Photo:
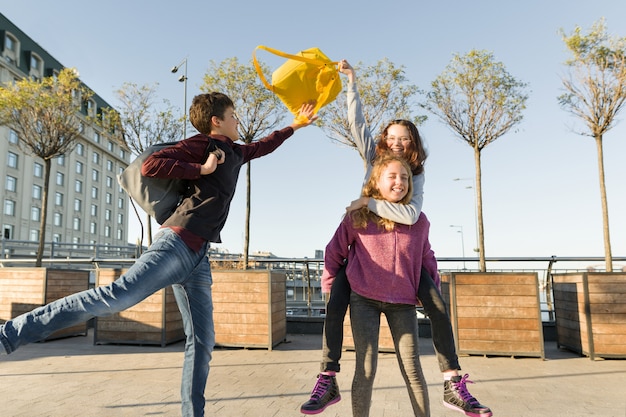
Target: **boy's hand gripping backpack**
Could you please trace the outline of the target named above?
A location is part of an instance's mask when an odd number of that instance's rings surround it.
[[[342,84],[337,67],[338,62],[333,62],[317,48],[312,48],[301,51],[294,55],[285,53],[275,49],[260,45],[253,51],[253,63],[262,82],[268,89],[278,96],[292,114],[297,118],[302,104],[315,102],[315,113],[324,106],[332,102],[342,90]],[[268,82],[256,58],[256,49],[262,49],[274,54],[289,59],[272,73],[272,85]]]
[[[152,154],[158,151],[176,144],[178,142],[165,142],[163,143],[153,144],[146,149],[117,176],[120,185],[130,197],[133,207],[136,202],[145,212],[156,220],[160,224],[166,221],[174,212],[177,207],[181,202],[188,187],[188,180],[173,178],[158,178],[146,177],[141,174],[141,167],[144,161]],[[209,151],[216,148],[214,143],[210,142],[204,154],[202,161],[203,163],[208,157]]]

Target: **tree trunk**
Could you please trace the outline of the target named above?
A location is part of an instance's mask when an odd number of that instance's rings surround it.
[[[485,248],[484,241],[484,226],[483,221],[482,198],[481,162],[481,151],[476,147],[474,149],[475,166],[476,172],[475,171],[476,180],[476,210],[478,233],[479,266],[479,272],[486,272]]]
[[[246,210],[245,221],[244,244],[244,254],[243,252],[244,259],[243,268],[244,270],[248,268],[249,251],[250,235],[250,224],[251,202],[251,162],[247,162],[246,181]]]
[[[36,267],[42,267],[42,260],[44,252],[45,244],[48,200],[50,176],[51,174],[51,159],[44,159],[44,182],[42,198],[42,202],[40,222],[39,242],[36,257]]]
[[[600,186],[601,201],[603,222],[604,241],[606,272],[613,272],[612,257],[611,245],[610,240],[609,221],[608,206],[606,190],[604,166],[602,135],[596,135],[595,139],[597,151]]]

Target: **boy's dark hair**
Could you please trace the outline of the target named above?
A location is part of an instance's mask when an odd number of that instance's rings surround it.
[[[234,108],[234,103],[228,96],[222,93],[212,92],[211,93],[201,94],[194,97],[189,112],[189,118],[192,125],[196,129],[201,133],[206,135],[210,134],[212,127],[211,118],[214,116],[223,119],[225,112],[228,107]]]

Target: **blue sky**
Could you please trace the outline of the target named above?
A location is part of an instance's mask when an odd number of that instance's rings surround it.
[[[78,69],[82,80],[110,103],[116,105],[114,91],[127,81],[142,84],[159,83],[158,95],[183,108],[184,90],[170,68],[188,58],[188,100],[197,93],[210,60],[220,61],[233,56],[247,63],[255,47],[261,44],[293,53],[316,45],[332,59],[373,64],[384,57],[405,68],[407,79],[425,90],[456,54],[475,49],[490,50],[514,77],[529,84],[530,96],[523,120],[516,132],[510,132],[489,146],[482,153],[486,256],[604,256],[596,151],[593,139],[575,134],[571,127],[581,127],[577,120],[559,108],[556,97],[562,92],[563,62],[568,56],[558,30],[569,32],[578,24],[586,29],[603,16],[611,34],[626,36],[626,3],[609,0],[530,0],[522,3],[490,0],[422,2],[413,0],[384,2],[374,8],[355,1],[326,1],[308,2],[243,0],[236,2],[110,0],[97,4],[78,0],[42,1],[22,0],[4,3],[1,12],[62,63]],[[359,194],[363,172],[357,152],[332,143],[319,128],[311,127],[300,131],[272,155],[253,163],[251,251],[269,251],[284,257],[313,257],[315,249],[323,249],[341,220],[345,206]],[[432,115],[420,128],[428,149],[424,210],[431,222],[431,242],[438,257],[462,255],[461,235],[468,257],[476,245],[473,188],[474,165],[472,149]],[[626,163],[626,126],[622,112],[619,123],[604,137],[605,163],[613,256],[626,256]],[[242,251],[245,201],[244,170],[219,247],[235,252]],[[272,57],[261,52],[258,57],[272,65]],[[129,240],[134,242],[138,229],[131,227]],[[453,226],[463,226],[462,236]]]

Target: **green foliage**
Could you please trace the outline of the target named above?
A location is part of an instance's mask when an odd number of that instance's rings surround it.
[[[587,128],[586,132],[578,133],[598,138],[612,128],[615,117],[621,110],[626,99],[626,38],[612,37],[607,32],[603,18],[591,26],[590,32],[585,35],[580,27],[575,27],[572,33],[568,35],[561,29],[562,39],[572,56],[564,63],[570,70],[567,77],[562,79],[565,92],[557,97],[560,106],[584,122]]]
[[[398,118],[411,120],[418,126],[427,119],[425,115],[415,115],[418,104],[414,97],[421,92],[416,85],[410,84],[405,76],[404,67],[395,65],[387,59],[382,59],[374,65],[364,67],[361,62],[353,66],[358,75],[357,80],[365,120],[373,135],[377,134],[382,127],[390,121]],[[351,136],[350,127],[348,123],[345,82],[343,92],[336,100],[320,110],[320,118],[318,124],[330,139],[347,146],[357,149]]]
[[[526,107],[528,96],[525,91],[527,84],[519,81],[509,74],[502,63],[495,61],[492,53],[482,50],[472,50],[465,55],[455,54],[452,60],[444,70],[432,83],[432,89],[427,95],[427,101],[422,105],[446,123],[462,139],[475,149],[480,150],[503,135],[523,119],[522,112]]]
[[[64,69],[55,77],[45,77],[39,80],[28,78],[24,78],[11,84],[0,87],[0,123],[8,126],[17,132],[20,139],[19,146],[26,152],[47,160],[63,155],[72,150],[76,140],[80,136],[86,116],[80,116],[83,103],[94,94],[80,83],[75,69]]]
[[[239,121],[239,132],[242,140],[246,143],[250,143],[255,140],[265,136],[277,128],[284,118],[285,107],[275,94],[268,90],[262,83],[251,61],[248,65],[241,64],[234,56],[220,62],[210,61],[208,70],[203,79],[204,83],[199,89],[204,92],[220,92],[226,94],[233,100]],[[259,63],[265,74],[269,72],[267,65]]]

